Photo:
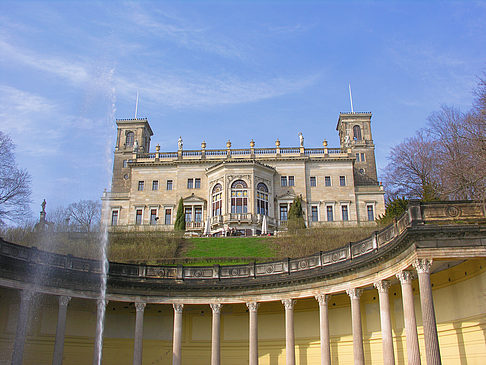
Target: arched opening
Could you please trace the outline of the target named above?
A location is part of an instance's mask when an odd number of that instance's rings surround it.
[[[359,125],[355,125],[353,128],[353,138],[356,140],[362,140],[362,138],[361,129]]]
[[[134,133],[130,131],[126,133],[126,143],[125,141],[126,146],[133,146],[134,142]]]
[[[220,216],[222,213],[222,185],[218,183],[213,187],[212,194],[212,216]]]
[[[263,183],[259,182],[257,186],[257,214],[268,215],[268,190],[267,186]]]
[[[245,181],[241,180],[236,180],[231,186],[231,213],[248,213],[248,194],[247,185]]]

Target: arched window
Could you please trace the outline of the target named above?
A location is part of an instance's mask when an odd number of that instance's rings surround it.
[[[353,128],[353,133],[354,137],[353,138],[358,141],[362,139],[361,129],[359,125],[355,125]]]
[[[126,133],[126,146],[133,146],[134,142],[134,133],[130,131]]]
[[[267,186],[263,183],[258,183],[257,188],[257,214],[268,215],[268,190]]]
[[[222,189],[223,191],[221,184],[217,183],[213,188],[212,193],[212,216],[220,216],[222,213]]]
[[[248,209],[247,210],[248,204],[248,194],[247,185],[245,181],[241,180],[236,180],[231,186],[231,213],[247,213]]]

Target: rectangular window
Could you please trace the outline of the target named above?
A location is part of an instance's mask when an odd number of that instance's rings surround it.
[[[311,209],[311,217],[313,222],[317,222],[318,220],[318,207],[316,206],[312,206]]]
[[[287,221],[288,211],[288,209],[287,204],[281,204],[280,207],[280,220],[283,221]]]
[[[368,221],[374,221],[374,209],[373,205],[367,205],[367,209]]]
[[[347,221],[349,220],[348,211],[348,207],[347,205],[343,205],[341,206],[342,214],[342,219],[343,221]]]
[[[332,206],[328,206],[326,207],[327,215],[327,221],[332,222],[333,220],[333,208]]]
[[[143,191],[144,189],[144,181],[139,181],[138,184],[138,191]]]
[[[123,160],[123,168],[127,168],[128,164],[128,160]]]
[[[158,217],[157,216],[157,209],[151,209],[150,214],[150,224],[153,225],[157,224]]]
[[[167,185],[166,190],[172,190],[173,182],[172,180],[167,180]]]
[[[201,187],[201,179],[199,178],[195,178],[195,188],[198,189]]]
[[[166,225],[170,225],[171,223],[171,209],[165,209],[165,223]]]
[[[356,161],[359,162],[360,160],[360,154],[358,153],[356,153]]]
[[[295,176],[289,176],[288,179],[288,185],[291,186],[295,186],[294,177]]]
[[[200,206],[196,206],[195,209],[195,222],[200,222],[198,223],[202,222],[202,207]]]
[[[192,189],[193,187],[193,181],[195,180],[191,178],[187,180],[187,189]]]
[[[329,176],[325,176],[325,186],[330,187],[331,185],[331,177]]]
[[[185,219],[186,223],[192,222],[192,207],[185,207]]]
[[[340,186],[346,186],[346,180],[345,176],[340,176]]]
[[[118,221],[118,210],[114,210],[113,212],[112,210],[112,215],[111,224],[112,226],[116,226]]]
[[[137,209],[136,211],[136,215],[135,224],[137,225],[141,225],[142,223],[142,216],[143,212],[142,209]]]
[[[361,162],[365,162],[366,158],[365,160],[365,153],[361,153],[360,156],[361,154],[361,159],[360,160]]]
[[[152,183],[152,190],[156,191],[157,189],[158,191],[158,180],[154,180]]]
[[[316,185],[316,177],[312,177],[311,175],[310,180],[310,185],[311,187],[315,187]]]
[[[285,176],[281,176],[281,185],[282,187],[287,186],[287,177]]]

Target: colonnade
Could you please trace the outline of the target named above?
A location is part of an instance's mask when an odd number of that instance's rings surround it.
[[[418,259],[412,263],[418,276],[427,365],[437,365],[441,362],[430,278],[431,259]],[[416,365],[421,363],[413,295],[412,283],[415,273],[409,269],[395,274],[401,283],[408,364]],[[382,336],[383,361],[385,365],[395,364],[388,292],[390,281],[384,278],[373,283],[379,294],[380,319]],[[361,365],[365,363],[364,355],[360,305],[360,297],[364,289],[350,286],[346,291],[350,298],[351,306],[354,364]],[[20,306],[12,357],[12,365],[21,365],[26,335],[29,308],[34,294],[28,290],[22,290]],[[331,361],[328,307],[329,297],[334,293],[319,293],[315,297],[319,305],[319,320],[321,355],[321,365],[330,365]],[[286,365],[295,365],[294,309],[295,299],[285,298],[281,300],[285,310]],[[63,352],[67,309],[71,297],[59,296],[58,320],[54,348],[53,365],[61,365]],[[258,302],[252,301],[247,303],[249,315],[249,365],[258,365]],[[211,303],[212,312],[211,365],[221,364],[220,349],[220,316],[222,307],[222,303]],[[174,315],[173,332],[173,365],[180,365],[182,357],[182,319],[184,304],[173,304]],[[143,318],[146,302],[135,302],[136,320],[135,328],[133,365],[142,365],[143,329]],[[97,324],[102,323],[99,319],[107,302],[100,299],[97,303]],[[100,364],[98,347],[102,346],[101,341],[95,341],[95,350],[93,360],[94,365]],[[96,334],[100,335],[101,327],[97,325]]]

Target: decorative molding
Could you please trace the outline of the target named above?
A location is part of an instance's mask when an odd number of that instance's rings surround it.
[[[403,271],[399,272],[401,273],[396,274],[396,276],[400,281],[402,285],[407,283],[411,283],[414,278],[414,276],[412,272],[410,271],[406,271],[407,270]]]
[[[355,288],[349,288],[351,289],[347,289],[346,292],[352,300],[353,299],[359,299],[363,292],[363,289]]]
[[[330,296],[329,294],[324,294],[323,293],[315,295],[315,298],[318,302],[320,306],[324,306],[327,305],[329,300]]]
[[[62,306],[67,306],[71,299],[71,296],[59,296],[59,305]]]
[[[293,310],[293,308],[295,304],[295,300],[293,299],[282,299],[282,302],[285,308],[285,310]]]
[[[135,302],[136,311],[138,312],[142,311],[143,312],[146,306],[146,303],[144,302]]]
[[[373,284],[376,289],[377,289],[379,293],[388,293],[388,289],[390,288],[391,284],[391,282],[387,280],[381,280],[377,282],[376,282]]]
[[[221,312],[222,304],[220,303],[211,303],[210,306],[212,310],[213,313],[215,313],[219,314]]]
[[[416,259],[412,264],[412,265],[420,275],[422,273],[430,274],[430,270],[433,260],[431,259]]]
[[[175,313],[182,313],[183,311],[184,304],[173,304],[173,308]]]
[[[97,299],[97,307],[99,308],[103,306],[107,306],[109,302],[109,300],[105,299]]]
[[[255,302],[247,302],[246,305],[248,308],[250,312],[256,312],[260,304],[261,303]]]

